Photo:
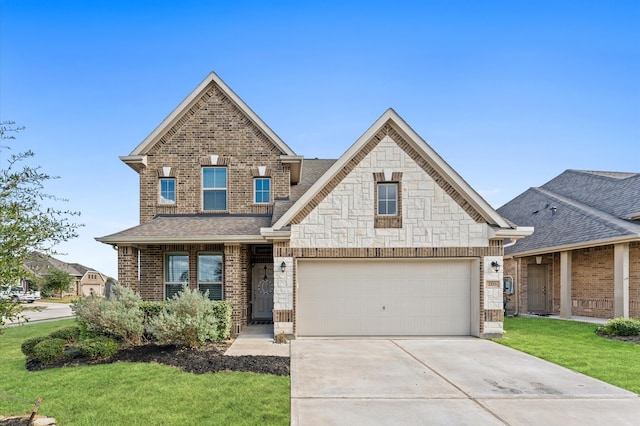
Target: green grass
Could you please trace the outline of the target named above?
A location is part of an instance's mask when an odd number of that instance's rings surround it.
[[[19,415],[30,413],[32,405],[5,397],[9,395],[20,400],[35,402],[40,395],[44,398],[38,413],[53,417],[62,425],[147,425],[152,424],[173,425],[196,424],[255,425],[289,425],[290,401],[290,382],[288,377],[232,372],[197,375],[183,372],[173,367],[143,363],[126,363],[53,369],[31,373],[25,369],[25,358],[19,348],[24,339],[48,334],[52,331],[75,323],[74,319],[63,320],[7,328],[0,339],[0,415]]]
[[[495,339],[496,342],[549,361],[587,375],[640,394],[640,344],[610,340],[594,334],[598,324],[571,321],[537,318],[514,317],[505,319],[504,325],[506,332],[502,339]]]

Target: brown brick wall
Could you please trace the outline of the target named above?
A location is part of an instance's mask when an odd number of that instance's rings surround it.
[[[605,318],[613,318],[614,310],[614,245],[608,245],[576,250],[572,250],[572,315]],[[548,313],[559,314],[560,308],[560,253],[542,255],[542,264],[547,265],[547,299]],[[631,242],[629,251],[630,263],[629,267],[630,271],[629,291],[630,303],[630,316],[640,316],[640,244]],[[528,313],[527,265],[536,263],[535,255],[507,262],[505,270],[513,275],[515,262],[519,265],[517,289],[519,291],[508,304],[508,311],[515,309],[515,297],[518,297],[520,312]]]
[[[248,250],[246,245],[234,244],[225,244],[224,249],[225,286],[224,291],[224,299],[232,303],[232,332],[239,333],[248,321],[249,296],[248,285],[248,275],[249,263]]]
[[[147,167],[140,170],[140,222],[144,223],[150,220],[157,214],[192,214],[201,213],[201,159],[214,154],[220,157],[219,162],[228,164],[228,212],[250,214],[270,212],[270,207],[253,204],[253,175],[258,166],[267,166],[272,180],[272,197],[289,197],[289,165],[283,165],[279,159],[281,153],[259,130],[214,84],[176,125],[151,148],[147,156]],[[176,201],[176,207],[158,206],[158,170],[165,166],[171,166],[176,177]]]
[[[573,251],[572,260],[572,315],[597,317],[602,318],[612,318],[614,313],[614,245],[608,245]]]
[[[137,291],[139,286],[138,277],[138,249],[131,246],[122,246],[118,246],[118,275],[119,283],[132,288]]]

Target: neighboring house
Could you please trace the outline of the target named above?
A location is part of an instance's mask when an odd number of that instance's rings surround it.
[[[456,335],[499,336],[503,333],[502,283],[503,241],[531,235],[532,229],[510,225],[390,108],[337,160],[302,160],[214,73],[210,74],[153,132],[122,160],[139,174],[140,202],[140,225],[96,240],[118,247],[119,283],[133,287],[146,300],[165,300],[178,292],[184,284],[209,292],[209,298],[229,300],[233,306],[233,332],[239,332],[252,320],[273,320],[275,333],[305,336],[372,335]]]
[[[105,286],[107,279],[103,274],[93,269],[77,263],[68,263],[44,254],[37,252],[32,252],[24,263],[25,267],[33,276],[43,278],[53,269],[57,269],[69,273],[73,278],[73,282],[69,289],[64,293],[65,295],[84,296],[90,295],[92,289],[94,289],[94,294],[102,296],[105,294]],[[23,286],[27,291],[30,286],[29,279],[23,279]]]
[[[92,295],[99,296],[105,296],[107,277],[95,270],[76,263],[77,264],[73,264],[74,268],[83,274],[79,282],[79,296],[88,296]]]
[[[509,220],[522,225],[535,227],[535,233],[506,248],[505,274],[513,278],[516,292],[507,306],[508,311],[520,313],[557,314],[563,317],[582,316],[605,318],[622,317],[640,317],[640,173],[631,173],[567,170],[539,188],[531,188],[500,208],[498,212]]]

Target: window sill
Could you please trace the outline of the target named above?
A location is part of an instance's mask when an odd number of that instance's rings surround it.
[[[396,229],[402,228],[402,216],[375,216],[374,221],[374,228],[379,229],[389,228]]]

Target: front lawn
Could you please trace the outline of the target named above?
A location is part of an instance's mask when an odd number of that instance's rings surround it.
[[[610,340],[595,334],[597,324],[542,318],[513,317],[505,319],[504,325],[506,332],[502,339],[495,339],[496,342],[549,361],[587,375],[640,394],[640,344]]]
[[[0,339],[0,416],[29,414],[33,405],[10,398],[35,402],[40,395],[44,398],[38,413],[53,417],[62,425],[143,425],[224,424],[243,425],[263,424],[284,425],[289,424],[290,402],[290,377],[233,372],[197,375],[159,364],[135,363],[119,363],[80,367],[69,367],[32,372],[25,370],[25,358],[20,349],[21,343],[27,338],[46,335],[54,330],[74,324],[75,319],[8,327]]]

